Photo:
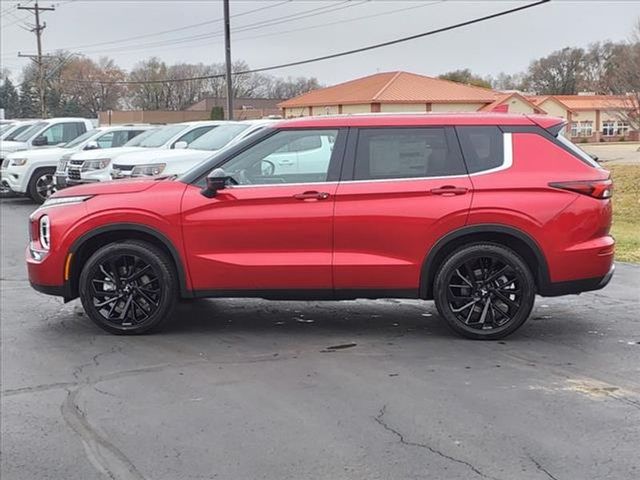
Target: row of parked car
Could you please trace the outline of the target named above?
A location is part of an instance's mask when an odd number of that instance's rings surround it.
[[[94,128],[90,120],[78,118],[54,118],[45,120],[32,120],[7,123],[0,126],[0,180],[2,192],[30,196],[35,202],[42,203],[56,190],[74,185],[136,177],[180,174],[210,157],[217,151],[267,126],[273,120],[231,121],[205,121],[187,122],[161,126],[132,124]]]

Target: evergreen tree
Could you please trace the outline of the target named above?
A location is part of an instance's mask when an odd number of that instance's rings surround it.
[[[34,87],[29,83],[23,81],[20,86],[19,101],[19,117],[24,118],[37,118],[41,115],[38,107],[39,101],[37,93]]]
[[[5,108],[5,118],[15,118],[19,116],[20,105],[19,104],[19,95],[17,90],[9,78],[7,76],[0,86],[0,108]]]

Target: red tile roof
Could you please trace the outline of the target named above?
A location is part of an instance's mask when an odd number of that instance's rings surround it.
[[[632,104],[627,100],[625,96],[595,95],[547,95],[543,96],[531,96],[526,98],[532,103],[539,105],[550,99],[557,101],[569,110],[573,111],[596,110],[609,110],[632,109]]]
[[[484,106],[479,109],[479,111],[496,111],[503,104],[512,98],[517,98],[526,104],[527,104],[533,109],[535,113],[546,113],[543,109],[526,97],[516,92],[509,93],[500,93],[496,94],[495,100],[491,103]]]
[[[283,102],[278,105],[283,108],[317,106],[379,103],[392,104],[425,103],[490,103],[494,101],[496,93],[490,89],[472,86],[436,78],[400,71],[376,74],[307,93]]]

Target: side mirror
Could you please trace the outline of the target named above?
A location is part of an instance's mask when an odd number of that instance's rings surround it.
[[[189,144],[185,141],[179,141],[175,143],[173,148],[176,149],[186,149],[188,145]]]
[[[38,136],[32,140],[32,145],[35,146],[43,146],[48,145],[48,141],[47,137],[43,136]]]
[[[98,149],[100,148],[97,142],[95,141],[89,141],[84,148],[84,150],[91,150]]]
[[[226,188],[228,183],[237,183],[233,178],[227,175],[221,168],[217,168],[208,175],[206,179],[206,186],[201,192],[202,195],[208,198],[212,198],[217,195],[218,191]]]

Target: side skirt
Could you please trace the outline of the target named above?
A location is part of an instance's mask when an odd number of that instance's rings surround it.
[[[418,289],[350,289],[343,290],[321,289],[304,289],[306,290],[292,289],[262,290],[199,290],[193,291],[194,298],[260,298],[270,300],[296,300],[300,301],[317,300],[347,300],[364,299],[397,298],[418,299]]]

